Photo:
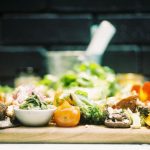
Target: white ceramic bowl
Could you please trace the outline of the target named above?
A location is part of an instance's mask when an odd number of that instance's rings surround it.
[[[25,110],[17,108],[14,108],[15,115],[16,117],[23,125],[28,126],[43,126],[48,124],[51,119],[53,115],[55,110],[56,110],[55,108],[43,110]]]

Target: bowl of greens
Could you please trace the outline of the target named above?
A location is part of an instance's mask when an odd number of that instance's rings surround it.
[[[14,108],[15,115],[16,117],[20,122],[21,123],[26,126],[43,126],[48,125],[48,124],[52,118],[53,114],[56,109],[53,105],[49,105],[44,102],[40,101],[40,100],[37,95],[34,95],[34,94],[29,97],[18,107]]]

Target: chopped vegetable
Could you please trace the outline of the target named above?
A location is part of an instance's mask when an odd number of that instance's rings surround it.
[[[133,123],[132,122],[131,128],[136,129],[137,129],[141,128],[141,124],[140,115],[137,113],[132,113],[132,115],[131,115]]]
[[[96,124],[98,125],[103,124],[106,116],[105,111],[101,109],[100,108],[97,104],[89,100],[88,99],[87,94],[84,93],[86,92],[81,91],[77,91],[73,93],[71,93],[71,95],[72,99],[75,103],[78,107],[79,106],[81,113],[81,123],[86,124]]]
[[[131,91],[134,91],[138,94],[140,91],[141,85],[136,85],[138,84],[134,85],[133,85],[131,89]]]
[[[95,91],[97,91],[96,96],[94,95],[93,97],[97,98],[95,99],[97,100],[101,99],[107,96],[112,96],[116,94],[118,92],[119,88],[119,87],[116,80],[116,76],[113,70],[108,67],[103,67],[98,64],[91,62],[86,62],[76,66],[76,70],[69,71],[62,76],[61,77],[58,84],[59,85],[58,88],[64,89],[83,88],[87,89],[87,90],[92,88],[97,90]],[[98,90],[96,89],[100,89]],[[95,94],[95,92],[93,93]]]
[[[135,95],[131,96],[130,96],[123,99],[118,102],[114,107],[118,109],[121,109],[119,108],[124,109],[128,109],[128,108],[133,112],[137,111],[136,110],[136,104],[137,96]]]
[[[34,109],[48,109],[48,107],[46,103],[41,101],[38,96],[33,93],[33,94],[26,99],[19,107],[21,109],[27,109],[25,110]]]
[[[105,120],[105,125],[110,128],[129,128],[131,124],[132,123],[131,118],[127,110],[119,109],[113,109],[110,107],[108,107],[107,110],[108,111],[107,116]]]
[[[12,87],[5,85],[7,86],[0,86],[0,93],[9,93],[13,91],[13,88]]]
[[[150,115],[148,115],[145,119],[145,123],[149,126],[150,126]]]
[[[139,111],[141,115],[148,116],[150,112],[150,109],[147,107],[138,107],[138,113]]]
[[[141,126],[145,126],[145,116],[141,115],[140,116],[140,120]]]
[[[42,78],[44,79],[41,79],[38,83],[38,85],[44,85],[50,88],[56,89],[57,87],[57,78],[54,76],[49,74],[47,75],[46,75]]]
[[[145,107],[139,106],[137,109],[140,114],[141,125],[144,126],[145,124],[145,120],[148,116],[150,113],[150,109],[147,107]]]
[[[106,79],[106,73],[103,67],[93,62],[86,62],[82,64],[79,66],[79,67],[78,71],[81,72],[86,72],[88,74],[94,75],[102,79]]]
[[[70,71],[68,72],[61,77],[60,79],[60,83],[62,83],[63,87],[67,87],[78,86],[77,81],[77,76],[74,72]]]
[[[65,127],[73,127],[77,125],[79,123],[80,119],[80,111],[79,107],[70,105],[67,101],[64,101],[62,105],[58,106],[57,110],[54,113],[54,122],[58,125],[56,126]]]

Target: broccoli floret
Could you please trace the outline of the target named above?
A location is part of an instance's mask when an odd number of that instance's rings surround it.
[[[103,124],[106,117],[106,113],[105,110],[100,109],[100,107],[96,104],[93,102],[87,99],[89,98],[83,94],[86,92],[80,91],[79,93],[79,90],[74,93],[71,93],[71,97],[75,103],[80,109],[81,113],[81,123],[86,124],[93,124],[98,125]]]

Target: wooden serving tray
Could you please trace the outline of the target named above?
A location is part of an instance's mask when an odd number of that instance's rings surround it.
[[[85,126],[79,126],[71,128],[50,127],[20,127],[5,129],[0,130],[0,142],[3,143],[150,143],[150,129],[143,127],[140,129],[133,129],[129,128],[125,129],[118,129],[107,128],[103,126],[100,126],[89,125]]]

